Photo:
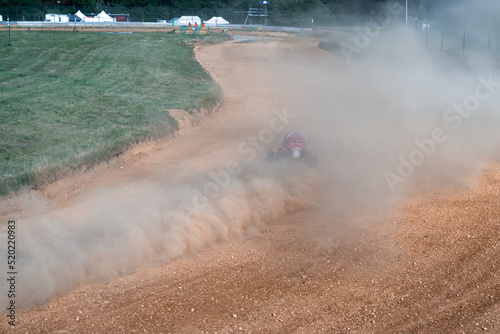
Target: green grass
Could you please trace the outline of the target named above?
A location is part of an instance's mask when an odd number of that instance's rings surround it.
[[[161,137],[175,131],[178,126],[165,109],[183,109],[194,113],[201,108],[212,109],[220,97],[220,90],[208,74],[193,58],[193,46],[187,44],[193,37],[156,33],[134,33],[130,34],[86,32],[42,31],[13,31],[12,36],[12,47],[0,45],[0,194],[4,195],[24,187],[37,187],[73,169],[107,159],[120,152],[132,143],[149,138]],[[7,31],[0,31],[0,40],[7,40]]]

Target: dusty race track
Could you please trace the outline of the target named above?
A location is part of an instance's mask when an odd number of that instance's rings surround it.
[[[264,129],[281,128],[273,132],[272,145],[289,129],[307,132],[318,142],[328,140],[328,131],[313,133],[314,126],[304,121],[309,115],[299,115],[304,105],[312,105],[305,95],[316,101],[327,98],[332,88],[325,89],[325,80],[316,80],[326,69],[347,82],[351,69],[344,61],[317,48],[317,41],[275,36],[270,38],[232,41],[221,45],[201,46],[196,51],[197,58],[223,88],[225,98],[216,113],[197,118],[181,111],[173,111],[183,128],[175,138],[139,146],[108,164],[50,185],[37,194],[45,201],[30,207],[27,198],[23,207],[11,203],[6,214],[20,222],[38,216],[50,216],[56,210],[62,227],[82,216],[105,223],[125,206],[132,211],[135,229],[130,240],[142,239],[136,243],[106,237],[91,245],[126,244],[89,257],[66,260],[85,263],[80,276],[70,274],[79,269],[57,259],[57,250],[43,258],[59,279],[52,287],[41,282],[51,274],[37,273],[38,277],[19,287],[20,292],[30,284],[30,294],[38,295],[38,290],[50,291],[28,301],[39,305],[18,310],[15,329],[7,325],[8,318],[2,317],[0,332],[35,333],[390,333],[500,333],[500,164],[491,161],[467,172],[462,182],[441,184],[432,179],[417,189],[392,198],[385,195],[388,188],[381,173],[383,191],[371,176],[351,183],[337,180],[345,170],[360,168],[348,164],[349,154],[333,156],[318,143],[321,165],[319,171],[262,165],[259,160],[265,156],[265,148],[249,149],[252,137],[258,137]],[[179,232],[178,250],[161,245],[161,240],[145,232],[138,220],[151,221],[166,219],[170,211],[163,211],[162,196],[178,189],[178,182],[204,186],[209,182],[200,175],[236,168],[232,160],[240,161],[243,168],[231,181],[240,185],[237,189],[230,188],[216,198],[225,209],[214,209],[210,216],[185,221],[192,226]],[[318,103],[313,108],[329,111],[333,106],[330,102]],[[330,175],[331,159],[345,165]],[[371,162],[377,159],[372,149],[363,153]],[[338,88],[352,100],[358,100],[354,92]],[[85,267],[99,261],[98,269]],[[336,146],[334,139],[324,146]],[[113,263],[124,263],[117,270]]]

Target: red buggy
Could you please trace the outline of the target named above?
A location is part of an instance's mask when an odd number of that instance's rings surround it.
[[[269,161],[300,161],[305,162],[313,166],[318,166],[318,157],[312,155],[307,141],[303,137],[299,132],[293,131],[294,132],[287,133],[280,147],[276,151],[268,150],[267,159]]]

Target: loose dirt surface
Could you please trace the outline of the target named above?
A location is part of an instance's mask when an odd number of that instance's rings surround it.
[[[5,317],[0,325],[0,331],[23,333],[227,333],[236,332],[259,333],[500,333],[500,164],[492,163],[484,168],[476,184],[453,191],[427,189],[391,210],[365,216],[344,214],[340,216],[334,203],[343,196],[319,185],[317,205],[307,208],[295,207],[287,209],[287,213],[267,223],[264,231],[253,237],[233,238],[161,266],[148,266],[131,275],[104,282],[86,283],[39,306],[19,311],[15,330],[9,327]],[[129,182],[156,184],[173,179],[181,180],[193,173],[220,169],[229,160],[238,155],[238,145],[267,125],[273,111],[286,103],[286,94],[273,84],[269,67],[299,57],[314,63],[323,62],[344,71],[344,62],[316,48],[317,42],[279,36],[265,39],[238,40],[220,45],[202,46],[196,52],[198,59],[222,87],[225,98],[216,113],[194,119],[180,111],[174,112],[184,125],[184,130],[174,138],[142,145],[85,176],[60,181],[38,193],[57,207],[78,208],[78,195],[98,186],[114,187]],[[30,213],[10,211],[16,219]]]

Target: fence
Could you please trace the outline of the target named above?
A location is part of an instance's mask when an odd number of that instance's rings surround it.
[[[456,53],[481,52],[496,54],[500,54],[500,27],[440,27],[432,28],[432,24],[431,27],[423,31],[422,35],[426,48],[439,51]]]
[[[243,25],[247,17],[248,8],[235,9],[233,8],[211,9],[204,8],[200,9],[178,8],[162,7],[106,7],[102,8],[106,13],[117,14],[128,14],[130,22],[156,22],[159,20],[169,20],[175,17],[186,16],[199,16],[207,20],[214,16],[221,16],[232,24]],[[305,13],[274,11],[268,11],[267,25],[298,27],[301,28],[310,28],[314,26],[355,25],[362,25],[366,23],[370,20],[370,16],[358,15],[335,15],[319,13]],[[45,18],[45,14],[74,14],[79,10],[85,14],[98,14],[101,10],[91,7],[42,5],[38,6],[25,7],[21,6],[15,7],[0,7],[0,13],[6,21],[7,17],[12,21],[43,21]],[[248,23],[253,24],[265,24],[264,18],[250,18]]]

